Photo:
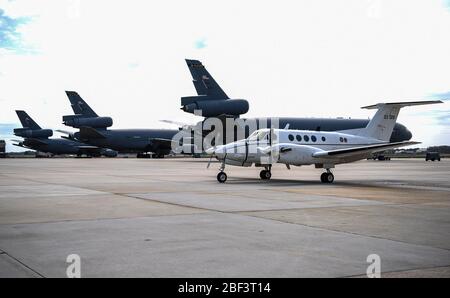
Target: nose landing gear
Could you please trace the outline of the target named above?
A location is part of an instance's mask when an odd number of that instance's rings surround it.
[[[222,171],[218,173],[217,176],[217,180],[219,183],[223,183],[226,182],[227,178],[227,174],[224,172]]]
[[[220,183],[225,183],[227,180],[227,175],[224,171],[225,167],[225,159],[224,159],[219,169],[220,172],[217,175],[217,181]]]

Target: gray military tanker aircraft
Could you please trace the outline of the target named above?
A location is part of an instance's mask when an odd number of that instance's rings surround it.
[[[18,128],[14,129],[14,135],[24,138],[24,140],[12,145],[56,155],[65,154],[81,156],[83,155],[92,156],[102,156],[113,157],[117,156],[117,151],[105,148],[101,148],[83,143],[73,139],[65,138],[52,139],[53,133],[52,129],[42,129],[24,110],[17,110],[16,112],[21,122],[23,128]]]
[[[195,114],[195,110],[201,110],[205,119],[209,117],[215,117],[223,119],[228,118],[237,118],[248,112],[249,108],[248,100],[242,99],[230,99],[200,61],[186,59],[186,62],[192,76],[194,86],[198,96],[181,97],[181,108],[184,112]],[[275,117],[278,120],[279,128],[285,128],[295,130],[326,131],[337,131],[364,128],[369,124],[369,119],[311,118]],[[397,123],[394,127],[390,138],[390,142],[400,142],[409,140],[413,137],[411,133],[404,125]],[[265,118],[243,118],[243,120],[248,120],[256,122],[258,127],[250,128],[244,128],[245,139],[257,129],[267,128],[271,127],[270,117]],[[208,132],[203,131],[202,134],[206,135]]]
[[[149,156],[147,153],[151,152],[153,158],[161,158],[170,153],[172,146],[172,137],[179,132],[179,130],[159,129],[108,129],[113,125],[113,121],[111,117],[100,117],[80,96],[77,92],[71,91],[65,91],[68,97],[75,115],[62,116],[64,125],[79,129],[79,131],[73,134],[74,138],[91,145],[112,149],[122,153],[137,153],[139,157],[145,157]]]

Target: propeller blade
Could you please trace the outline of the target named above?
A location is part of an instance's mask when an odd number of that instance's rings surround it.
[[[209,169],[213,156],[212,154],[207,165],[207,169]]]
[[[207,168],[208,170],[212,161],[212,159],[215,155],[216,147],[215,145],[214,147],[210,148],[205,151],[206,153],[211,155],[211,156],[207,165]]]

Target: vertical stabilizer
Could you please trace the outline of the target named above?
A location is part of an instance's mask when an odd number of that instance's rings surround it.
[[[23,127],[23,128],[27,128],[33,130],[38,130],[42,128],[24,111],[22,110],[16,110],[16,113]]]
[[[343,132],[356,134],[361,136],[368,137],[388,142],[389,141],[398,117],[399,112],[402,107],[410,106],[425,105],[441,103],[443,102],[439,100],[437,101],[425,101],[403,102],[381,103],[374,105],[364,107],[362,108],[369,109],[379,109],[376,113],[365,128],[352,130],[344,131]]]

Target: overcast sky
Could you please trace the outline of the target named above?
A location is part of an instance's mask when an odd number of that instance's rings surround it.
[[[18,123],[14,109],[25,109],[42,127],[63,128],[61,116],[72,112],[64,90],[76,90],[99,115],[113,117],[115,128],[135,128],[171,127],[158,120],[167,119],[195,123],[195,117],[180,110],[180,97],[196,94],[184,58],[200,59],[230,97],[250,100],[250,111],[244,116],[353,117],[368,118],[374,113],[359,107],[377,102],[450,98],[450,0],[358,0],[234,1],[200,0],[178,1],[18,0],[12,1],[0,0],[0,133],[4,136],[10,128],[9,124]],[[441,105],[405,108],[398,119],[413,132],[413,139],[424,142],[424,146],[450,143],[450,100]]]

